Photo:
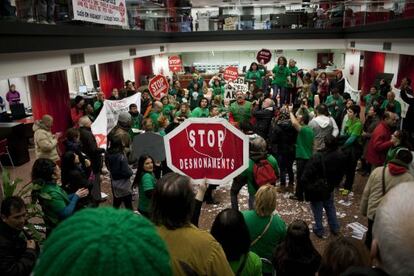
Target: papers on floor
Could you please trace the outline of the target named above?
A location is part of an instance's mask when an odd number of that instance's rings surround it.
[[[343,205],[348,207],[352,205],[352,202],[350,201],[341,199],[341,200],[338,201],[339,204]]]
[[[108,194],[101,192],[101,198],[103,199],[108,198]]]
[[[364,236],[364,235],[367,231],[368,230],[365,226],[358,222],[354,222],[349,224],[346,226],[352,229],[352,237],[356,239],[362,240]]]

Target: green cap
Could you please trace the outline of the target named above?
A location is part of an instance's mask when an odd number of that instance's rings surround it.
[[[172,275],[169,253],[164,242],[160,237],[155,227],[150,221],[143,217],[126,210],[120,210],[105,207],[105,208],[86,209],[78,212],[64,221],[54,230],[46,241],[44,247],[34,271],[34,275],[109,275],[113,276],[120,275]]]

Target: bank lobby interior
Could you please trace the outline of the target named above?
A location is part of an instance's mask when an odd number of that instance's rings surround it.
[[[128,22],[122,27],[75,20],[67,7],[57,6],[53,22],[30,22],[19,17],[19,5],[12,6],[16,8],[16,16],[0,18],[0,95],[6,103],[0,125],[0,140],[6,139],[13,167],[7,154],[0,155],[1,167],[10,171],[12,177],[23,179],[22,183],[30,183],[30,173],[34,160],[33,123],[47,113],[54,118],[53,133],[64,133],[71,125],[70,107],[76,95],[81,95],[92,101],[100,90],[109,98],[113,88],[122,89],[127,80],[134,82],[137,89],[146,85],[150,77],[160,74],[172,77],[168,64],[168,56],[179,56],[184,69],[176,75],[184,88],[194,73],[198,73],[208,82],[220,69],[232,65],[238,67],[239,75],[243,76],[261,49],[269,49],[273,56],[267,67],[272,69],[278,56],[296,60],[298,67],[307,70],[319,70],[331,73],[341,70],[353,92],[352,97],[358,100],[367,93],[379,76],[389,75],[391,87],[398,87],[404,77],[414,78],[414,1],[324,1],[320,0],[300,1],[209,1],[148,0],[144,1],[127,1]],[[23,116],[11,111],[5,96],[12,83],[19,92],[24,109]]]

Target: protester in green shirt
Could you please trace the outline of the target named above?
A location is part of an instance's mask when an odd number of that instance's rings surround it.
[[[174,118],[175,119],[179,121],[184,121],[185,119],[190,117],[190,111],[188,103],[181,103],[180,105],[180,109],[175,113]]]
[[[103,108],[105,97],[103,92],[98,92],[97,95],[97,100],[95,101],[93,106],[95,118],[98,116],[102,108]]]
[[[149,115],[149,119],[150,117],[152,121],[154,126],[154,128],[157,132],[159,126],[158,121],[158,119],[162,113],[163,108],[163,104],[159,101],[155,101],[153,104],[153,107]]]
[[[190,108],[192,110],[198,106],[200,102],[201,98],[205,97],[202,89],[202,86],[200,86],[196,83],[197,84],[194,84],[192,89],[189,90]]]
[[[177,80],[176,80],[173,85],[170,89],[169,91],[169,95],[174,96],[172,97],[176,97],[177,96],[179,91],[182,90],[180,82]]]
[[[245,79],[245,81],[254,82],[255,82],[257,88],[262,89],[263,85],[263,79],[262,79],[265,75],[265,71],[262,67],[262,69],[259,69],[259,65],[255,62],[251,63],[250,67],[246,74]]]
[[[242,91],[237,91],[235,97],[236,95],[236,101],[230,105],[229,114],[229,120],[234,126],[239,127],[241,122],[248,121],[250,120],[252,107],[251,102],[245,100],[245,96]]]
[[[272,259],[272,255],[277,246],[282,242],[286,235],[286,226],[284,221],[277,214],[273,214],[276,208],[277,196],[277,188],[271,185],[264,185],[257,190],[254,210],[242,211],[246,224],[249,231],[251,243],[250,250],[255,253],[261,258],[264,258],[270,261]],[[271,273],[272,269],[271,265],[267,264],[263,264],[263,273]]]
[[[290,92],[289,91],[289,96],[288,103],[295,103],[298,95],[297,94],[298,86],[297,88],[298,73],[299,69],[296,65],[296,61],[294,59],[290,59],[288,69],[290,70],[291,84],[288,88]]]
[[[207,98],[201,98],[200,102],[199,103],[199,107],[196,108],[191,112],[190,117],[202,118],[206,118],[209,117],[208,100]]]
[[[155,187],[156,181],[155,177],[153,173],[154,167],[154,161],[152,157],[148,155],[144,155],[139,158],[138,162],[138,166],[136,176],[133,185],[138,186],[139,199],[138,210],[141,214],[148,218],[149,218],[150,214],[150,204],[152,197],[153,192]]]
[[[399,101],[395,100],[395,93],[391,91],[387,93],[387,99],[382,103],[381,108],[384,111],[390,111],[396,113],[400,118],[401,116],[401,105]]]
[[[300,108],[297,113],[297,119],[293,113],[293,106],[289,106],[290,115],[290,119],[294,128],[298,131],[298,135],[296,141],[296,162],[297,166],[296,175],[296,188],[295,195],[290,198],[301,201],[305,200],[304,199],[304,188],[301,179],[307,163],[312,156],[313,152],[314,137],[314,133],[311,127],[308,126],[310,118],[308,111],[304,108]]]
[[[339,116],[342,112],[345,106],[345,102],[343,98],[339,93],[339,91],[337,88],[333,88],[331,92],[332,92],[332,95],[329,95],[326,100],[325,103],[327,105],[330,115],[334,118],[338,125],[339,121]]]
[[[195,88],[194,85],[197,84],[199,89],[201,89],[203,87],[203,83],[204,81],[202,77],[195,73],[194,72],[193,77],[187,88],[190,91],[195,91],[199,90]]]
[[[372,86],[370,89],[370,93],[364,97],[365,105],[365,114],[367,114],[371,106],[374,106],[381,107],[383,100],[384,100],[381,95],[379,91],[378,92],[375,86]]]
[[[251,243],[249,232],[243,216],[240,211],[233,209],[225,209],[217,215],[213,223],[210,233],[221,245],[226,255],[226,257],[235,275],[249,276],[258,275],[262,275],[262,263],[260,257],[256,254],[250,251],[250,241]]]
[[[175,112],[175,106],[172,104],[170,102],[169,96],[164,96],[161,100],[161,101],[163,105],[162,113],[171,123],[173,120],[173,116]]]
[[[58,179],[60,179],[61,175],[60,169],[51,159],[39,158],[34,162],[32,169],[32,179],[33,183],[40,186],[40,190],[34,190],[32,198],[34,200],[38,200],[44,214],[43,218],[45,222],[47,231],[47,236],[56,227],[59,222],[72,215],[75,211],[78,200],[87,196],[89,192],[87,188],[78,189],[75,193],[67,195],[65,191],[58,184]]]
[[[288,90],[288,86],[292,84],[291,81],[291,72],[288,67],[286,58],[282,56],[278,58],[277,65],[276,64],[272,71],[273,75],[272,87],[273,89],[273,99],[276,104],[277,100],[276,98],[280,92],[280,97],[279,106],[281,106],[288,102],[289,96]]]
[[[344,187],[341,191],[342,195],[347,195],[352,189],[353,184],[358,160],[362,154],[361,135],[362,137],[363,126],[359,118],[360,107],[356,105],[352,105],[347,111],[348,119],[345,124],[344,136],[343,134],[341,139],[345,141],[342,147],[349,160],[347,165],[346,176]]]
[[[211,85],[213,97],[220,96],[222,100],[224,97],[224,86],[220,83],[220,79],[217,77],[215,77],[215,78],[212,85]]]

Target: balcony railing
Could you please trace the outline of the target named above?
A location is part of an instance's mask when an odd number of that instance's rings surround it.
[[[406,1],[338,1],[334,3],[330,1],[289,2],[274,4],[265,4],[271,1],[256,1],[249,5],[243,5],[243,1],[238,0],[233,4],[228,0],[229,5],[203,7],[197,6],[197,1],[193,0],[193,7],[166,7],[163,1],[125,0],[46,0],[51,6],[34,5],[24,0],[15,0],[14,6],[8,0],[4,0],[1,8],[0,21],[21,21],[30,23],[90,25],[103,27],[145,31],[174,32],[187,32],[206,31],[292,29],[319,29],[344,28],[386,22],[399,19],[414,18],[414,0]]]

